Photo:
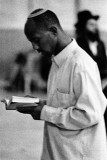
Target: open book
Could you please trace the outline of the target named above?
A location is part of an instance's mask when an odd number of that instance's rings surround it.
[[[24,97],[13,96],[9,99],[2,99],[1,102],[5,103],[6,110],[16,110],[16,109],[19,104],[21,108],[21,103],[23,107],[24,103],[25,104],[27,108],[27,104],[29,107],[29,105],[33,107],[34,106],[34,107],[37,105],[34,105],[40,103],[39,102],[39,98]]]

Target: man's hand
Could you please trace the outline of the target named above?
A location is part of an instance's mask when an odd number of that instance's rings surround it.
[[[33,119],[38,120],[40,120],[40,115],[43,107],[46,103],[46,100],[40,100],[40,101],[37,107],[34,108],[34,110],[31,115],[32,115]]]
[[[43,107],[46,103],[46,100],[41,100],[41,98],[39,104],[36,104],[36,103],[32,105],[33,104],[29,105],[31,104],[28,105],[28,104],[22,106],[18,105],[17,107],[17,111],[24,114],[28,114],[32,115],[33,119],[38,120],[40,120],[40,117],[41,111]]]

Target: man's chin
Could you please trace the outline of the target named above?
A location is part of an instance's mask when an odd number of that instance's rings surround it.
[[[49,52],[41,52],[41,56],[42,55],[49,58],[50,57],[53,55]]]

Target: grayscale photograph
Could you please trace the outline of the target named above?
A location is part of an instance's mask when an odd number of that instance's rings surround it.
[[[107,77],[107,0],[0,0],[0,160],[107,160]]]

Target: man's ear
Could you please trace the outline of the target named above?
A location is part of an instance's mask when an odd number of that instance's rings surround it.
[[[53,35],[57,35],[57,28],[55,26],[51,26],[49,29],[50,33],[51,31]]]

